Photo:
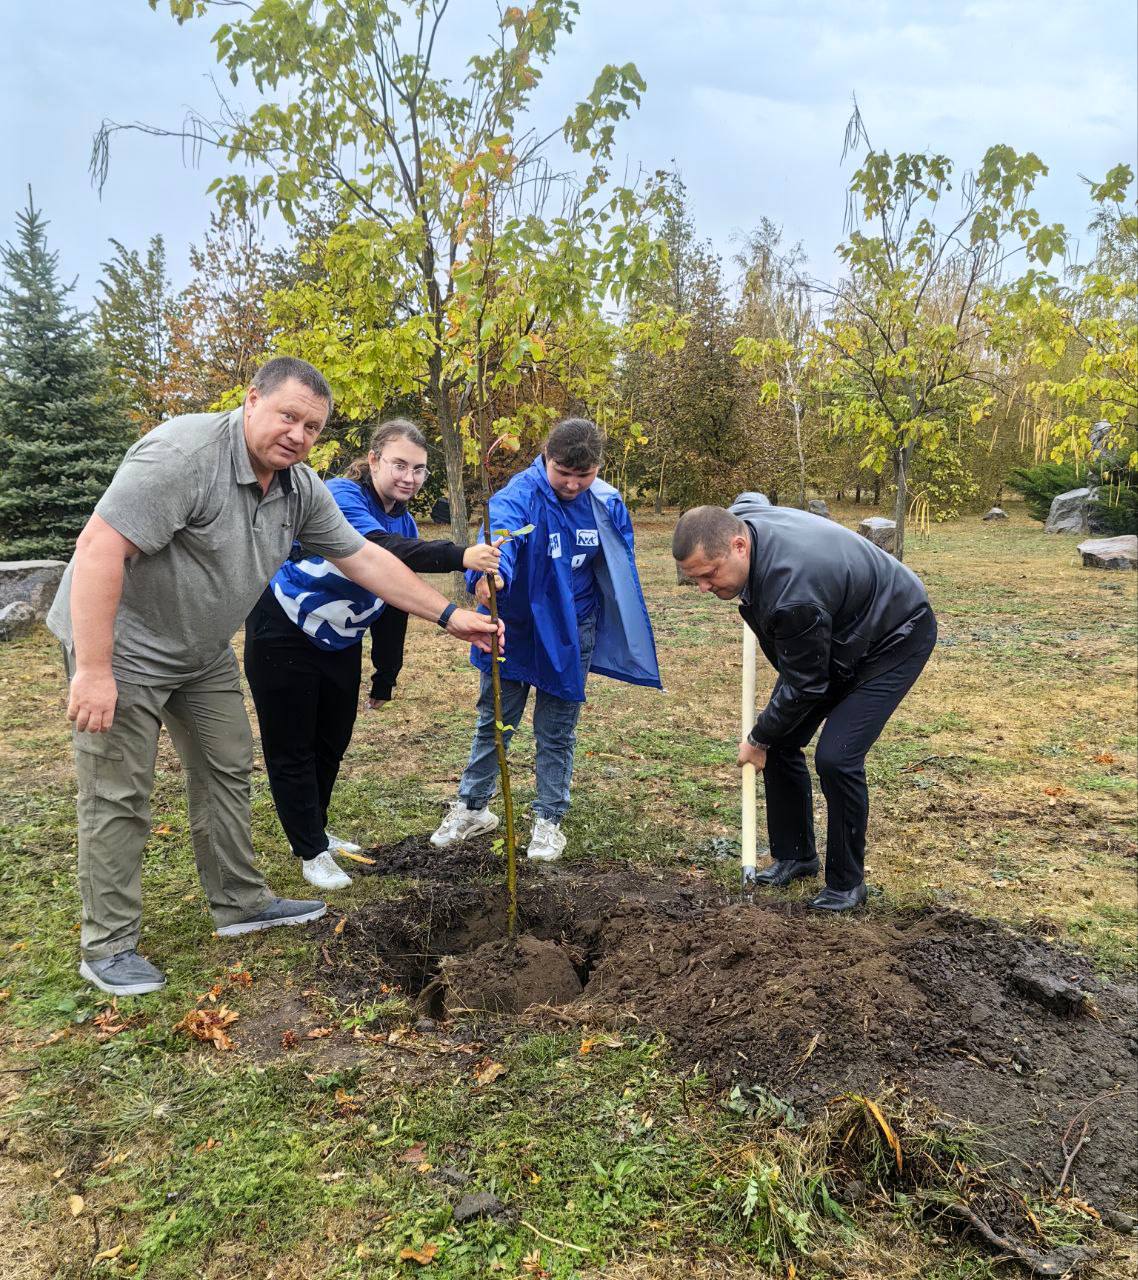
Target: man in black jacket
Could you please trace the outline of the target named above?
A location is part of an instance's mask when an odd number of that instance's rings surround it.
[[[764,774],[771,865],[755,878],[760,885],[781,886],[817,873],[811,784],[802,750],[824,721],[814,760],[827,805],[826,888],[809,902],[811,907],[842,912],[865,902],[864,859],[869,804],[864,765],[867,752],[927,662],[936,641],[936,621],[923,586],[913,572],[867,540],[829,520],[796,510],[771,506],[762,494],[743,494],[729,509],[702,506],[684,514],[673,535],[673,554],[684,574],[722,599],[740,599],[739,611],[778,674],[768,702],[739,748],[738,765],[751,763]]]

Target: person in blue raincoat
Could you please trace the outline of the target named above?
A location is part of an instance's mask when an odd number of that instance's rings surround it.
[[[653,634],[635,563],[632,523],[617,489],[597,477],[603,458],[603,436],[592,422],[571,417],[554,426],[540,455],[490,500],[491,530],[533,530],[503,543],[498,574],[498,609],[508,628],[511,643],[500,669],[503,723],[513,727],[506,732],[507,747],[523,714],[531,688],[536,690],[533,721],[536,742],[534,826],[527,857],[549,862],[560,856],[567,841],[559,826],[569,807],[577,724],[589,672],[659,689],[661,685]],[[498,782],[490,663],[474,650],[470,661],[482,671],[473,744],[456,799],[430,842],[440,849],[498,827],[498,818],[487,809]],[[488,582],[467,577],[481,604],[488,604]]]

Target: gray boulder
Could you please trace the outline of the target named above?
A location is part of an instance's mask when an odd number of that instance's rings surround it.
[[[57,560],[25,560],[19,561],[0,562],[0,608],[18,600],[26,602],[32,607],[36,620],[44,621],[56,593],[67,563]]]
[[[879,547],[891,553],[895,551],[896,524],[893,520],[877,516],[873,516],[862,520],[858,527],[858,532]]]
[[[1112,570],[1138,570],[1138,535],[1131,534],[1082,542],[1078,546],[1078,550],[1082,556],[1084,567]]]
[[[1091,532],[1088,510],[1089,504],[1098,498],[1098,488],[1083,487],[1059,494],[1053,499],[1044,528],[1045,533],[1073,533],[1077,534]]]
[[[994,506],[981,518],[986,522],[993,521],[1000,521],[1008,519],[1007,513],[1002,509]]]
[[[0,608],[0,641],[7,641],[32,629],[37,621],[33,607],[26,601],[16,600]]]
[[[808,500],[807,511],[813,514],[826,518],[832,518],[826,502],[819,499]]]

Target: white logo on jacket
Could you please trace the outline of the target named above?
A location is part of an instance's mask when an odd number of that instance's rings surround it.
[[[599,535],[597,529],[578,529],[576,537],[576,542],[578,546],[585,547],[597,547],[599,544]]]
[[[562,553],[561,548],[560,532],[554,532],[549,534],[549,540],[548,555],[552,558],[560,558]]]

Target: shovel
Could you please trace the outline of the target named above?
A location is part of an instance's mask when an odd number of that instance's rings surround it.
[[[756,875],[757,847],[757,819],[756,770],[754,765],[747,763],[742,769],[741,880],[744,897],[748,894]],[[756,638],[754,632],[744,622],[743,636],[741,718],[742,736],[746,737],[754,725],[755,714],[756,664]]]

